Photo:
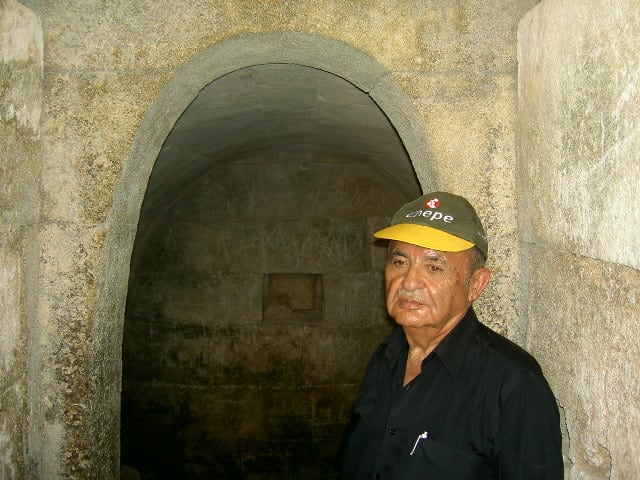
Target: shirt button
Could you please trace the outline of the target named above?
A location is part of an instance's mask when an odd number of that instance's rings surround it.
[[[397,432],[396,429],[392,428],[389,430],[389,434],[393,436],[394,434],[395,436]]]
[[[374,480],[380,480],[380,474],[378,473],[376,473],[372,475],[371,479]]]

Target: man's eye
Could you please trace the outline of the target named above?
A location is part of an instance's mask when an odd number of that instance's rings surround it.
[[[428,268],[429,271],[434,273],[441,272],[442,270],[442,268],[437,265],[429,265]]]
[[[404,259],[400,258],[393,258],[391,261],[392,265],[397,266],[402,266],[406,263]]]

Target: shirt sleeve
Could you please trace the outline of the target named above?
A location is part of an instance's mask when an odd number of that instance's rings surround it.
[[[496,444],[498,480],[562,480],[564,476],[559,414],[556,401],[548,384],[541,372],[531,371],[523,371],[505,384],[500,397],[500,410]]]

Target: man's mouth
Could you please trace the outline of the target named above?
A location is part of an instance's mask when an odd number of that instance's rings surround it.
[[[407,309],[418,309],[423,307],[424,303],[416,299],[403,297],[405,298],[399,298],[398,302],[400,306],[401,307]]]

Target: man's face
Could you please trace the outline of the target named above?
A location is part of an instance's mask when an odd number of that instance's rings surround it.
[[[386,303],[389,314],[395,319],[396,323],[404,327],[431,327],[438,331],[462,317],[475,298],[471,284],[468,280],[469,272],[469,251],[457,252],[446,252],[429,249],[398,241],[391,241],[385,271]]]

